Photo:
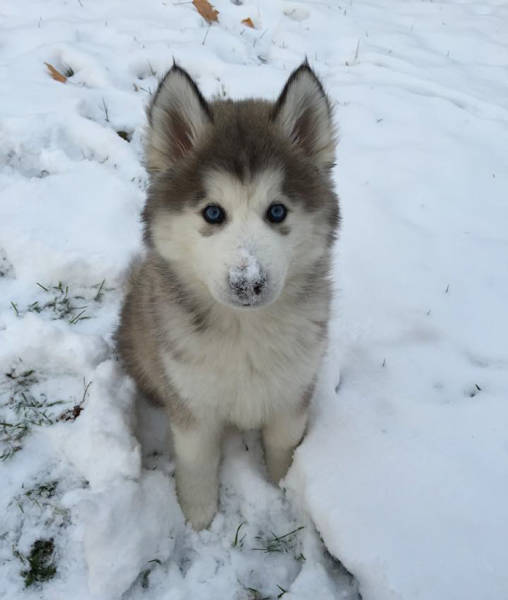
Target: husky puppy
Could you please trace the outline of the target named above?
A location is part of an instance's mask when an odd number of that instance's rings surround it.
[[[329,174],[334,162],[335,140],[330,104],[315,74],[306,62],[293,72],[275,103],[257,99],[206,101],[188,73],[175,64],[162,80],[148,110],[146,161],[151,180],[144,212],[146,254],[133,265],[117,336],[120,357],[141,391],[167,407],[174,443],[177,494],[184,515],[196,530],[208,526],[217,510],[221,435],[225,425],[261,429],[268,474],[277,483],[287,472],[294,450],[304,435],[308,407],[326,343],[331,291],[329,276],[331,247],[339,221],[338,203]]]

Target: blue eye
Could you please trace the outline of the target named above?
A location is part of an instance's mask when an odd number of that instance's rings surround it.
[[[273,223],[279,223],[283,221],[286,217],[288,212],[286,206],[280,203],[275,203],[270,205],[267,211],[266,216],[269,221]]]
[[[204,209],[202,213],[203,217],[208,223],[213,224],[221,224],[225,219],[226,215],[224,210],[220,206],[216,205],[207,205]]]

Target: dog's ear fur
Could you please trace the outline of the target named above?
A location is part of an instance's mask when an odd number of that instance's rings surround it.
[[[279,125],[292,142],[302,150],[320,168],[326,169],[333,166],[335,157],[335,146],[336,142],[330,104],[321,83],[306,61],[291,74],[274,107],[271,120]]]
[[[169,71],[161,82],[147,111],[148,121],[146,140],[146,166],[150,172],[159,172],[167,169],[180,159],[186,156],[204,137],[208,128],[213,124],[213,116],[209,107],[191,76],[184,70],[175,64]]]

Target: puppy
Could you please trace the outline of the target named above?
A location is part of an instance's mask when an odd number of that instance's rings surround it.
[[[230,423],[242,429],[261,428],[268,474],[275,483],[286,474],[294,450],[304,436],[308,407],[326,344],[331,290],[329,275],[332,243],[339,223],[339,210],[331,179],[335,150],[335,138],[329,101],[315,74],[306,62],[292,73],[275,103],[259,99],[206,101],[189,73],[175,65],[162,80],[148,110],[146,161],[151,180],[143,213],[146,254],[133,265],[117,334],[119,356],[141,391],[167,407],[174,443],[177,495],[185,516],[196,530],[208,526],[218,507],[218,473],[223,428]]]

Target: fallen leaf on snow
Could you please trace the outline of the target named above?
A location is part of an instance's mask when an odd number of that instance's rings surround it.
[[[64,83],[67,81],[67,77],[60,73],[54,66],[49,63],[43,63],[46,65],[50,75],[54,80]]]
[[[255,26],[253,22],[250,17],[244,19],[240,22],[246,26],[254,29],[255,27]]]
[[[218,16],[219,12],[206,0],[192,0],[193,5],[194,5],[201,16],[209,23],[218,21]]]

